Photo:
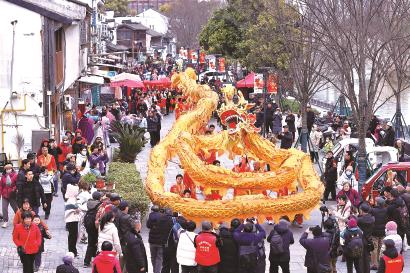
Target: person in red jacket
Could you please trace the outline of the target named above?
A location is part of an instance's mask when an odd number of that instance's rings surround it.
[[[121,273],[121,269],[119,261],[116,257],[116,252],[112,251],[113,247],[112,243],[108,241],[104,241],[102,244],[101,249],[102,250],[94,260],[93,259],[92,273]]]
[[[60,150],[61,148],[62,153],[58,155],[58,160],[60,164],[60,171],[63,171],[64,163],[68,154],[72,153],[72,146],[68,138],[68,136],[63,136],[63,141],[59,144]]]
[[[17,201],[16,186],[17,176],[17,172],[15,172],[11,163],[7,163],[4,167],[4,170],[0,180],[0,194],[2,198],[2,203],[3,223],[2,227],[5,228],[7,227],[9,218],[8,217],[8,211],[9,203],[12,208],[15,214],[18,208]]]
[[[400,273],[403,271],[404,265],[404,261],[403,256],[398,253],[393,240],[389,239],[383,241],[386,247],[386,249],[383,253],[383,255],[380,259],[379,266],[377,273]]]
[[[220,239],[212,230],[212,224],[205,220],[202,224],[202,231],[196,236],[194,240],[194,244],[196,249],[195,260],[198,265],[198,273],[218,273],[218,265],[220,261],[219,247],[221,247],[222,243]]]
[[[16,225],[13,231],[13,240],[17,248],[21,261],[23,265],[23,273],[34,273],[34,264],[35,254],[39,251],[42,241],[42,237],[41,233],[39,229],[36,225],[32,223],[32,214],[29,212],[23,212],[23,223]]]
[[[57,171],[57,167],[54,156],[53,157],[50,153],[49,155],[48,148],[46,147],[42,147],[41,152],[42,150],[42,154],[37,157],[37,164],[41,167],[45,167],[50,172],[55,172]]]
[[[75,134],[72,139],[72,143],[71,143],[73,146],[76,141],[76,138],[79,137],[83,138],[82,139],[81,144],[85,145],[87,144],[87,140],[82,136],[82,131],[79,129],[78,128],[75,132]]]

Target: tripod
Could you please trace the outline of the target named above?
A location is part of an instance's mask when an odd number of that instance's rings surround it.
[[[401,111],[396,111],[396,112],[392,118],[392,122],[394,126],[395,130],[395,134],[396,138],[401,138],[402,136],[405,140],[406,135],[409,136],[410,136],[409,130],[406,123]]]
[[[337,113],[342,116],[346,116],[346,117],[351,115],[351,112],[349,107],[346,101],[346,98],[342,95],[340,95],[337,100],[332,110],[333,113]]]

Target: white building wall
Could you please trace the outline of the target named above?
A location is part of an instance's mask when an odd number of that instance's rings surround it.
[[[65,61],[65,70],[64,91],[72,84],[77,80],[80,75],[81,70],[80,69],[80,26],[77,22],[72,24],[64,29],[65,33],[65,39],[66,43],[65,50],[66,48]]]
[[[10,67],[12,56],[12,45],[13,35],[11,21],[17,20],[15,39],[15,43],[13,89],[18,95],[17,99],[12,99],[13,109],[24,109],[24,97],[26,97],[26,110],[23,112],[17,112],[17,115],[6,113],[4,115],[3,129],[4,133],[4,146],[0,139],[0,153],[3,149],[13,159],[17,159],[16,145],[12,143],[17,132],[24,136],[26,149],[31,148],[31,131],[40,129],[44,124],[43,110],[38,104],[43,101],[43,90],[42,43],[41,36],[42,20],[41,15],[15,5],[3,0],[0,0],[0,40],[0,110],[7,104],[6,110],[11,110],[10,93]]]

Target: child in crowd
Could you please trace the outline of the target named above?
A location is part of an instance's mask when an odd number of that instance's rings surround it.
[[[36,272],[38,271],[41,264],[42,256],[42,252],[44,252],[44,245],[45,239],[51,239],[51,235],[48,230],[48,229],[45,228],[41,222],[40,216],[39,215],[35,215],[33,218],[33,223],[38,226],[39,229],[42,236],[42,242],[39,251],[35,256],[35,264],[34,271]]]

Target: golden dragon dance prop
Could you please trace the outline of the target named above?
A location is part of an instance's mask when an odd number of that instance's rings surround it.
[[[219,221],[229,220],[235,217],[270,216],[276,220],[282,216],[287,215],[291,220],[297,214],[303,214],[307,219],[310,213],[318,204],[323,192],[323,186],[313,167],[309,156],[302,152],[295,149],[286,150],[278,149],[270,142],[262,138],[258,133],[258,129],[253,126],[255,116],[246,113],[250,105],[244,100],[243,96],[232,87],[228,87],[223,90],[225,97],[225,103],[218,112],[222,122],[228,129],[214,135],[199,135],[200,129],[207,125],[212,113],[216,110],[219,98],[207,85],[197,85],[195,72],[191,69],[187,70],[172,77],[173,86],[179,89],[187,99],[192,109],[179,117],[166,137],[152,149],[148,165],[148,173],[145,187],[153,203],[165,207],[169,207],[190,219],[197,221],[204,219]],[[252,194],[238,195],[229,200],[220,200],[204,201],[188,198],[183,198],[176,194],[164,191],[165,173],[168,160],[177,156],[186,173],[191,177],[195,185],[203,187],[205,194],[216,189],[223,195],[229,189],[246,190]],[[229,153],[230,159],[235,155],[246,155],[250,158],[268,163],[270,167],[270,172],[258,173],[246,172],[240,173],[234,172],[225,168],[207,164],[198,157],[199,152],[207,154],[211,150],[217,150],[218,154]],[[297,193],[291,195],[274,198],[263,195],[262,191],[267,190],[278,191],[285,187]]]

